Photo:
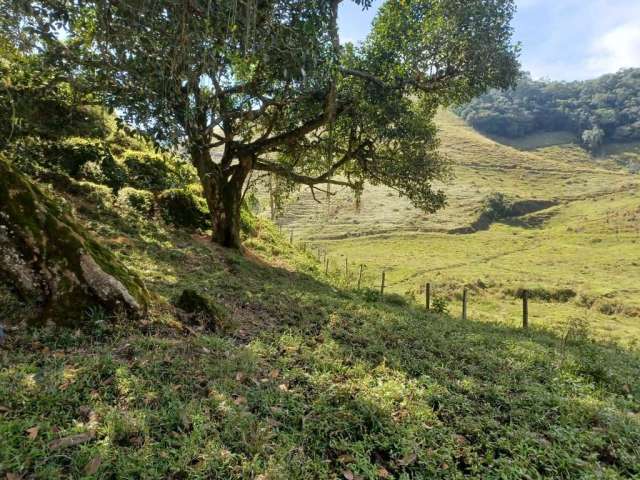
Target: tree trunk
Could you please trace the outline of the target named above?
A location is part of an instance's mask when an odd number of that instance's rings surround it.
[[[244,182],[238,185],[237,180],[233,178],[228,181],[223,178],[218,178],[212,189],[214,193],[212,202],[215,206],[212,210],[210,206],[212,221],[212,238],[214,242],[228,248],[241,248],[240,231],[240,215],[242,196],[242,186]]]
[[[242,198],[242,192],[245,181],[250,170],[249,162],[245,159],[240,159],[239,164],[232,167],[225,172],[220,165],[214,163],[209,152],[193,149],[192,157],[199,175],[212,220],[212,241],[224,247],[237,249],[241,249],[240,228],[240,217]]]

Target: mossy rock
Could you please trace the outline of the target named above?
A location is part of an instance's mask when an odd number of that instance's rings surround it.
[[[144,314],[148,305],[149,295],[142,281],[119,262],[110,251],[98,244],[70,215],[67,211],[46,195],[23,175],[17,172],[4,158],[0,156],[0,278],[8,279],[9,283],[22,298],[36,305],[29,320],[36,323],[52,322],[58,325],[77,326],[84,320],[87,310],[98,305],[110,312],[121,310],[137,315]]]
[[[203,327],[207,330],[214,331],[218,330],[228,319],[229,313],[226,307],[211,300],[190,289],[185,289],[175,303],[175,306],[180,310],[179,317],[183,322]]]
[[[171,189],[163,192],[158,196],[157,201],[158,208],[161,215],[166,222],[175,226],[188,229],[205,228],[209,225],[209,216],[205,200],[190,192],[182,189]]]

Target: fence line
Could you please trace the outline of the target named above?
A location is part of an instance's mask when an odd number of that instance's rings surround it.
[[[530,296],[528,290],[524,289],[521,296],[522,302],[522,329],[529,329],[529,302]],[[380,298],[384,301],[385,295],[385,289],[392,286],[406,283],[407,279],[402,280],[391,284],[387,282],[386,275],[386,269],[382,267],[379,289]],[[320,264],[324,264],[324,272],[327,277],[329,273],[330,258],[327,249],[322,249],[316,245],[317,259]],[[432,299],[440,298],[433,295],[434,290],[430,281],[424,284],[425,292],[425,310],[429,312],[433,311]],[[466,320],[469,318],[468,314],[469,300],[469,291],[467,287],[463,287],[461,301],[461,319]],[[357,283],[357,289],[361,291],[365,264],[359,264]],[[344,280],[349,283],[349,263],[348,258],[345,254],[344,273]],[[307,244],[301,241],[300,246],[304,251],[307,251]],[[339,267],[335,272],[340,273]],[[312,247],[309,251],[313,251]]]

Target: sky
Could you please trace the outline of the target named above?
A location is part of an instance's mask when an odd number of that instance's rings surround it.
[[[640,0],[516,0],[518,10],[513,23],[515,40],[522,43],[521,61],[523,70],[528,71],[535,77],[556,80],[580,80],[592,78],[628,67],[640,67]],[[340,34],[343,42],[349,41],[356,42],[363,40],[368,32],[376,11],[383,0],[374,0],[372,8],[364,12],[353,2],[342,2],[340,9]]]

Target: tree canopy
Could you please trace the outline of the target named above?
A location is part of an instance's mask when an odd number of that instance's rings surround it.
[[[362,45],[341,45],[337,24],[340,0],[317,1],[303,0],[217,0],[155,0],[107,1],[48,0],[35,2],[15,2],[22,36],[36,39],[31,44],[46,52],[54,65],[92,86],[105,104],[115,109],[126,123],[152,136],[157,143],[182,147],[197,169],[212,218],[213,239],[224,246],[239,246],[238,225],[243,189],[253,171],[268,172],[316,190],[321,184],[335,184],[361,190],[365,181],[389,185],[428,212],[444,206],[444,192],[432,189],[432,181],[447,176],[447,162],[439,153],[433,117],[438,107],[464,102],[492,87],[505,88],[512,84],[518,72],[517,49],[511,42],[514,0],[388,0],[377,15],[371,33]],[[356,2],[367,8],[368,0]]]
[[[573,132],[586,148],[594,150],[604,142],[640,140],[640,69],[626,69],[614,74],[605,75],[593,80],[570,82],[556,82],[532,79],[528,74],[523,74],[515,88],[507,91],[492,90],[458,109],[458,113],[474,127],[485,133],[514,138],[537,132],[564,130]]]

